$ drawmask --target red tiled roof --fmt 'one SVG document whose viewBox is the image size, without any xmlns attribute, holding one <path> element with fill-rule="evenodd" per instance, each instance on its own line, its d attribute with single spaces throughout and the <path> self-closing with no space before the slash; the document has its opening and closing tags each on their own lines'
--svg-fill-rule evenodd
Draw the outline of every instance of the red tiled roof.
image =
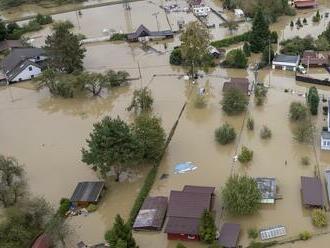
<svg viewBox="0 0 330 248">
<path fill-rule="evenodd" d="M 41 234 L 35 241 L 32 246 L 31 248 L 49 248 L 51 244 L 50 238 L 45 234 Z"/>
<path fill-rule="evenodd" d="M 316 5 L 316 1 L 314 0 L 296 0 L 295 2 L 295 6 L 299 8 L 300 7 L 314 7 Z"/>
</svg>

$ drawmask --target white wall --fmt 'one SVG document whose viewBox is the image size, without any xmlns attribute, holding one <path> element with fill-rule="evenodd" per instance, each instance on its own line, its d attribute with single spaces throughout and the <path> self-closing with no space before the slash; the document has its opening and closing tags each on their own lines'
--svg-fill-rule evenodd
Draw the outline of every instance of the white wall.
<svg viewBox="0 0 330 248">
<path fill-rule="evenodd" d="M 10 81 L 12 82 L 16 82 L 20 81 L 27 80 L 31 79 L 31 75 L 32 76 L 36 77 L 41 74 L 41 70 L 40 68 L 33 65 L 29 65 L 31 66 L 28 66 L 12 80 Z M 32 69 L 30 72 L 29 67 L 33 68 Z"/>
</svg>

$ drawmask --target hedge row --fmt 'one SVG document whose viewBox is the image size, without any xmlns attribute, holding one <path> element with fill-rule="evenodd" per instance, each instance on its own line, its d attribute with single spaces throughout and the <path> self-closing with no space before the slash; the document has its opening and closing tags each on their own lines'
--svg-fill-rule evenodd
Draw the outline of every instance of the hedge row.
<svg viewBox="0 0 330 248">
<path fill-rule="evenodd" d="M 217 48 L 227 47 L 231 45 L 240 43 L 241 42 L 248 41 L 250 32 L 245 32 L 247 33 L 242 33 L 244 34 L 234 36 L 220 40 L 215 41 L 211 42 L 211 45 Z"/>
<path fill-rule="evenodd" d="M 148 195 L 152 187 L 156 177 L 158 169 L 158 166 L 156 166 L 151 169 L 148 174 L 140 191 L 138 195 L 130 212 L 129 218 L 127 222 L 130 227 L 132 227 L 134 223 L 136 217 L 145 199 Z"/>
</svg>

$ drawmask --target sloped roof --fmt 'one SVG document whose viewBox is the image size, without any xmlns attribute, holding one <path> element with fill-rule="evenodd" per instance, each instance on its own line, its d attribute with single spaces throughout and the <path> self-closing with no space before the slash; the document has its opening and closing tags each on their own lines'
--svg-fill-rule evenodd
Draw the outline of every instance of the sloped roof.
<svg viewBox="0 0 330 248">
<path fill-rule="evenodd" d="M 320 179 L 316 177 L 306 177 L 302 176 L 301 179 L 301 187 L 303 204 L 305 205 L 316 206 L 323 206 L 323 198 L 322 185 Z"/>
<path fill-rule="evenodd" d="M 127 36 L 128 40 L 136 40 L 140 37 L 151 36 L 157 37 L 155 36 L 164 36 L 166 37 L 173 36 L 173 32 L 171 30 L 159 31 L 151 31 L 143 25 L 140 25 L 137 30 L 133 33 L 128 34 Z"/>
<path fill-rule="evenodd" d="M 329 54 L 326 52 L 325 52 L 306 51 L 305 51 L 301 60 L 301 63 L 305 65 L 325 65 L 329 64 Z"/>
<path fill-rule="evenodd" d="M 233 248 L 237 247 L 238 238 L 239 238 L 240 229 L 240 225 L 238 224 L 228 223 L 224 223 L 222 227 L 220 232 L 220 236 L 218 242 L 218 243 L 221 247 L 228 248 Z"/>
<path fill-rule="evenodd" d="M 183 192 L 188 192 L 203 193 L 210 194 L 210 195 L 214 193 L 215 189 L 215 187 L 200 186 L 186 185 L 185 185 L 183 189 Z"/>
<path fill-rule="evenodd" d="M 9 54 L 7 57 L 5 57 L 2 63 L 2 66 L 5 73 L 6 74 L 10 73 L 17 65 L 26 60 L 30 58 L 35 58 L 33 57 L 41 56 L 45 54 L 44 50 L 40 48 L 14 48 Z"/>
<path fill-rule="evenodd" d="M 92 182 L 79 182 L 75 189 L 75 190 L 70 200 L 72 202 L 97 202 L 105 184 L 103 181 L 94 181 Z"/>
<path fill-rule="evenodd" d="M 225 82 L 223 86 L 223 91 L 225 92 L 229 90 L 230 89 L 234 88 L 239 90 L 245 94 L 248 95 L 249 93 L 249 80 L 246 78 L 231 78 L 229 82 Z"/>
<path fill-rule="evenodd" d="M 51 247 L 51 241 L 49 237 L 45 234 L 41 234 L 34 242 L 31 248 L 47 248 Z"/>
<path fill-rule="evenodd" d="M 300 58 L 300 56 L 291 55 L 279 54 L 277 55 L 276 55 L 273 61 L 273 62 L 282 63 L 298 63 Z"/>
<path fill-rule="evenodd" d="M 133 227 L 133 229 L 137 230 L 138 229 L 152 229 L 161 230 L 164 220 L 167 208 L 168 200 L 168 198 L 159 196 L 160 197 L 150 197 L 146 198 L 135 220 Z"/>
<path fill-rule="evenodd" d="M 15 77 L 27 67 L 30 66 L 34 66 L 40 68 L 41 68 L 41 66 L 29 60 L 26 60 L 22 61 L 13 68 L 7 75 L 9 81 L 13 80 Z"/>
<path fill-rule="evenodd" d="M 165 228 L 165 233 L 183 234 L 196 235 L 199 233 L 199 225 L 200 219 L 198 218 L 186 218 L 174 217 L 170 217 Z"/>
<path fill-rule="evenodd" d="M 23 45 L 22 41 L 18 40 L 5 40 L 0 42 L 0 52 L 7 50 L 7 49 L 16 48 L 24 47 L 24 43 Z"/>
</svg>

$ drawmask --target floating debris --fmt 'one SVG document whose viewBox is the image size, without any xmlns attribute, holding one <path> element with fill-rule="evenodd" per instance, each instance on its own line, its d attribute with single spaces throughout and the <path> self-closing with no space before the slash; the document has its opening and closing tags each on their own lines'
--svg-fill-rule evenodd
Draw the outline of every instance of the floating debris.
<svg viewBox="0 0 330 248">
<path fill-rule="evenodd" d="M 260 236 L 261 240 L 264 240 L 271 239 L 279 237 L 284 236 L 287 234 L 286 229 L 284 226 L 280 225 L 276 226 L 274 226 L 269 228 L 260 230 Z"/>
<path fill-rule="evenodd" d="M 189 171 L 192 171 L 197 169 L 197 166 L 195 165 L 191 162 L 182 162 L 184 163 L 179 163 L 175 165 L 175 172 L 173 173 L 178 174 L 185 173 Z"/>
</svg>

